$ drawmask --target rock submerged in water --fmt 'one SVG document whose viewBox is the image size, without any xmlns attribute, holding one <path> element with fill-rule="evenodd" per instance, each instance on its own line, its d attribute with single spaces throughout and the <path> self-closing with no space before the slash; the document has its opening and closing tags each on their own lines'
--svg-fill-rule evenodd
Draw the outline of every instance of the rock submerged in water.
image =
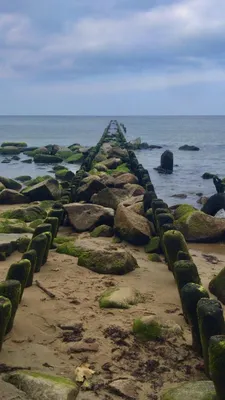
<svg viewBox="0 0 225 400">
<path fill-rule="evenodd" d="M 159 167 L 155 168 L 153 168 L 159 172 L 159 173 L 166 174 L 172 174 L 173 172 L 173 153 L 169 150 L 167 150 L 162 154 L 161 159 L 161 163 Z"/>
<path fill-rule="evenodd" d="M 199 147 L 192 145 L 186 145 L 188 144 L 184 145 L 180 147 L 179 146 L 179 150 L 190 151 L 199 151 L 200 149 Z"/>
</svg>

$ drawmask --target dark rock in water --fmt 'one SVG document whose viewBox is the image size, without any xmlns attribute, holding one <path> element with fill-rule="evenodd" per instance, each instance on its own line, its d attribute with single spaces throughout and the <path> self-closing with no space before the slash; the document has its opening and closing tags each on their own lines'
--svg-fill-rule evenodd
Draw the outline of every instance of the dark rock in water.
<svg viewBox="0 0 225 400">
<path fill-rule="evenodd" d="M 208 197 L 204 196 L 201 196 L 197 201 L 197 203 L 202 205 L 206 204 L 207 200 L 208 202 Z"/>
<path fill-rule="evenodd" d="M 19 176 L 14 179 L 17 180 L 21 182 L 25 182 L 32 179 L 32 177 L 28 175 L 21 175 L 23 176 Z"/>
<path fill-rule="evenodd" d="M 155 168 L 153 168 L 159 172 L 159 173 L 166 174 L 172 174 L 173 170 L 173 154 L 171 151 L 167 150 L 162 154 L 161 159 L 161 164 L 159 167 Z"/>
<path fill-rule="evenodd" d="M 210 174 L 212 173 L 205 172 L 202 176 L 203 179 L 213 179 L 215 175 L 216 174 Z"/>
<path fill-rule="evenodd" d="M 29 202 L 29 199 L 20 193 L 17 192 L 17 191 L 10 189 L 5 189 L 1 191 L 0 196 L 0 204 L 21 204 Z"/>
<path fill-rule="evenodd" d="M 221 179 L 216 176 L 213 177 L 213 182 L 215 186 L 217 193 L 224 193 L 225 189 L 225 184 Z"/>
<path fill-rule="evenodd" d="M 203 193 L 202 192 L 198 192 L 197 194 L 196 192 L 196 196 L 200 196 L 199 197 L 203 196 Z"/>
<path fill-rule="evenodd" d="M 137 138 L 137 139 L 131 141 L 127 143 L 128 149 L 133 150 L 143 150 L 148 149 L 152 150 L 154 149 L 158 149 L 162 148 L 162 146 L 154 145 L 149 145 L 149 144 L 145 142 L 141 142 L 141 138 Z"/>
<path fill-rule="evenodd" d="M 24 142 L 3 142 L 1 145 L 1 147 L 13 147 L 22 148 L 26 147 L 27 150 L 27 144 Z"/>
<path fill-rule="evenodd" d="M 184 145 L 180 147 L 179 146 L 179 150 L 190 151 L 198 151 L 201 149 L 197 147 L 192 145 Z"/>
<path fill-rule="evenodd" d="M 1 183 L 8 189 L 17 190 L 19 191 L 22 187 L 22 185 L 14 180 L 9 178 L 7 178 L 0 176 L 0 183 Z"/>
<path fill-rule="evenodd" d="M 202 209 L 203 212 L 209 215 L 214 216 L 218 213 L 217 212 L 221 210 L 221 209 L 225 209 L 225 194 L 223 193 L 217 193 L 210 197 L 204 205 Z"/>
<path fill-rule="evenodd" d="M 37 150 L 39 148 L 36 146 L 29 146 L 31 147 L 27 147 L 22 150 L 22 152 L 33 151 Z"/>
<path fill-rule="evenodd" d="M 60 163 L 64 160 L 63 159 L 57 156 L 46 154 L 38 154 L 34 156 L 34 162 L 37 163 L 49 164 Z"/>
<path fill-rule="evenodd" d="M 30 187 L 28 187 L 21 192 L 26 196 L 32 201 L 53 200 L 58 200 L 61 196 L 61 192 L 60 188 L 59 183 L 56 179 L 51 178 Z"/>
<path fill-rule="evenodd" d="M 175 194 L 171 196 L 171 197 L 184 199 L 188 197 L 187 196 L 186 194 Z"/>
<path fill-rule="evenodd" d="M 12 158 L 12 160 L 19 161 L 20 159 L 20 157 L 16 155 L 15 154 Z"/>
<path fill-rule="evenodd" d="M 0 147 L 0 154 L 7 155 L 11 155 L 18 154 L 20 153 L 20 149 L 18 147 L 12 146 L 7 146 L 3 147 Z"/>
<path fill-rule="evenodd" d="M 1 163 L 10 163 L 11 161 L 11 159 L 7 158 L 5 158 L 5 160 L 4 158 L 2 162 L 1 160 Z"/>
<path fill-rule="evenodd" d="M 33 161 L 31 158 L 29 159 L 22 160 L 22 164 L 23 163 L 31 164 Z"/>
</svg>

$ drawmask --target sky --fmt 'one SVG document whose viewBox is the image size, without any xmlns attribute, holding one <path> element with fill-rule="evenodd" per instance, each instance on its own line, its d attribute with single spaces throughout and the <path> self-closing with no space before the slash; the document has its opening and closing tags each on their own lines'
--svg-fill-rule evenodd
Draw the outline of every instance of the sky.
<svg viewBox="0 0 225 400">
<path fill-rule="evenodd" d="M 223 115 L 225 111 L 225 0 L 51 0 L 0 0 L 0 115 Z"/>
</svg>

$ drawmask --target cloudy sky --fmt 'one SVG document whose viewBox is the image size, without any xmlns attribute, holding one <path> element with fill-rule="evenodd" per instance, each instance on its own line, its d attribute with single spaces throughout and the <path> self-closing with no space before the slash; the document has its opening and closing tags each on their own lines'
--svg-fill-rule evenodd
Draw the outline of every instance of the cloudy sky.
<svg viewBox="0 0 225 400">
<path fill-rule="evenodd" d="M 225 0 L 64 0 L 0 0 L 0 114 L 65 114 L 114 115 L 209 114 L 224 114 L 225 108 Z"/>
</svg>

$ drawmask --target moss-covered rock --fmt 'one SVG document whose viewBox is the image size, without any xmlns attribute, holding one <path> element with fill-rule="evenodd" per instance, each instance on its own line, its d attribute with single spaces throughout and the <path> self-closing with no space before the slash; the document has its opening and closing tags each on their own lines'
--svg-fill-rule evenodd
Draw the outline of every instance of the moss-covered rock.
<svg viewBox="0 0 225 400">
<path fill-rule="evenodd" d="M 5 147 L 0 147 L 0 154 L 5 155 L 15 155 L 20 153 L 21 151 L 20 149 L 14 146 L 7 146 Z"/>
<path fill-rule="evenodd" d="M 149 242 L 145 247 L 145 252 L 148 253 L 156 253 L 160 254 L 161 250 L 160 243 L 160 237 L 156 236 L 154 237 L 152 237 Z"/>
<path fill-rule="evenodd" d="M 162 394 L 161 399 L 162 400 L 192 400 L 190 399 L 197 400 L 217 400 L 216 398 L 216 394 L 214 386 L 212 382 L 213 381 L 208 381 L 202 380 L 204 381 L 196 381 L 180 383 L 179 385 L 173 388 L 167 390 Z"/>
<path fill-rule="evenodd" d="M 209 355 L 208 351 L 210 338 L 215 335 L 224 335 L 224 323 L 223 310 L 221 304 L 216 300 L 205 298 L 201 298 L 197 305 L 197 311 L 199 327 L 200 336 L 204 361 L 204 366 L 206 375 L 209 376 Z"/>
<path fill-rule="evenodd" d="M 180 204 L 176 209 L 174 214 L 175 220 L 181 220 L 185 219 L 187 215 L 196 211 L 196 208 L 188 204 Z"/>
<path fill-rule="evenodd" d="M 5 188 L 5 187 L 0 181 L 0 192 L 2 192 Z"/>
<path fill-rule="evenodd" d="M 69 221 L 76 231 L 79 232 L 90 231 L 94 229 L 95 227 L 103 224 L 112 226 L 114 221 L 114 210 L 109 208 L 105 208 L 101 206 L 93 204 L 72 203 L 64 206 L 65 209 L 68 214 Z"/>
<path fill-rule="evenodd" d="M 8 324 L 11 316 L 12 308 L 11 302 L 8 298 L 1 296 L 0 297 L 0 352 L 2 349 L 2 347 Z"/>
<path fill-rule="evenodd" d="M 70 164 L 78 164 L 82 162 L 84 157 L 82 153 L 78 153 L 74 154 L 70 156 L 66 159 L 66 162 Z"/>
<path fill-rule="evenodd" d="M 153 254 L 149 254 L 148 257 L 149 261 L 154 262 L 162 262 L 161 258 L 160 258 L 159 254 L 155 253 L 151 253 Z"/>
<path fill-rule="evenodd" d="M 225 335 L 222 335 L 218 336 L 213 336 L 210 338 L 209 347 L 209 367 L 210 375 L 212 379 L 215 386 L 217 397 L 218 400 L 222 400 L 224 399 L 225 391 Z"/>
<path fill-rule="evenodd" d="M 47 217 L 45 220 L 45 224 L 49 224 L 51 225 L 51 229 L 50 231 L 52 235 L 52 239 L 51 246 L 52 246 L 53 241 L 57 235 L 59 227 L 59 221 L 57 217 Z"/>
<path fill-rule="evenodd" d="M 20 182 L 24 182 L 22 183 L 32 180 L 32 177 L 28 175 L 22 175 L 17 177 L 14 179 Z"/>
<path fill-rule="evenodd" d="M 48 240 L 47 236 L 43 233 L 36 235 L 31 241 L 28 250 L 35 250 L 37 254 L 37 261 L 36 263 L 35 272 L 40 272 L 41 266 L 43 265 L 43 261 L 45 254 L 48 242 Z"/>
<path fill-rule="evenodd" d="M 42 266 L 43 264 L 44 266 L 47 261 L 50 249 L 52 245 L 52 233 L 50 232 L 46 232 L 43 234 L 45 234 L 47 238 L 47 242 L 45 251 L 42 262 Z"/>
<path fill-rule="evenodd" d="M 43 176 L 38 176 L 35 178 L 29 180 L 25 182 L 26 186 L 29 187 L 33 186 L 44 181 L 48 179 L 49 179 L 53 178 L 49 175 L 45 175 Z M 61 165 L 60 168 L 62 168 Z"/>
<path fill-rule="evenodd" d="M 136 290 L 129 287 L 117 287 L 115 288 L 109 289 L 105 291 L 102 295 L 99 300 L 99 304 L 101 308 L 111 308 L 126 309 L 130 307 L 131 305 L 135 305 L 139 303 L 139 302 L 144 300 L 140 293 Z"/>
<path fill-rule="evenodd" d="M 30 238 L 26 236 L 25 236 L 18 238 L 16 242 L 17 246 L 17 250 L 21 253 L 23 253 L 28 249 L 30 242 Z"/>
<path fill-rule="evenodd" d="M 187 260 L 180 260 L 182 261 L 177 261 L 174 263 L 173 270 L 179 293 L 180 295 L 181 293 L 181 289 L 188 283 L 194 283 L 200 285 L 201 285 L 201 283 L 197 268 L 195 264 L 191 261 Z"/>
<path fill-rule="evenodd" d="M 26 208 L 20 208 L 12 210 L 9 210 L 5 212 L 0 215 L 1 218 L 14 219 L 22 220 L 22 221 L 26 222 L 30 222 L 35 221 L 38 219 L 43 219 L 47 216 L 47 212 L 37 205 L 33 205 Z"/>
<path fill-rule="evenodd" d="M 27 197 L 20 193 L 14 190 L 10 189 L 5 189 L 0 192 L 0 204 L 21 204 L 28 203 L 29 201 L 29 199 Z"/>
<path fill-rule="evenodd" d="M 21 301 L 25 287 L 26 287 L 27 282 L 30 272 L 31 268 L 31 264 L 29 260 L 25 259 L 22 259 L 22 260 L 16 263 L 11 264 L 6 277 L 6 280 L 15 280 L 19 281 L 21 285 L 21 289 L 20 300 Z"/>
<path fill-rule="evenodd" d="M 4 380 L 10 383 L 20 389 L 27 394 L 28 398 L 32 398 L 34 400 L 48 399 L 49 400 L 71 400 L 76 399 L 79 391 L 79 387 L 75 383 L 69 379 L 65 378 L 61 376 L 54 376 L 46 374 L 42 372 L 28 371 L 17 371 L 4 376 Z"/>
<path fill-rule="evenodd" d="M 18 191 L 22 188 L 22 185 L 16 181 L 12 179 L 8 178 L 7 178 L 0 176 L 0 183 L 2 183 L 5 187 L 5 188 Z"/>
<path fill-rule="evenodd" d="M 37 184 L 33 186 L 25 188 L 25 189 L 21 192 L 31 200 L 29 201 L 33 201 L 54 200 L 59 200 L 61 196 L 61 190 L 58 181 L 52 178 L 51 178 Z"/>
<path fill-rule="evenodd" d="M 225 304 L 225 268 L 223 268 L 219 273 L 219 274 L 214 277 L 210 282 L 209 284 L 209 288 L 210 292 L 214 295 L 224 304 Z"/>
<path fill-rule="evenodd" d="M 168 231 L 164 233 L 163 238 L 163 242 L 165 253 L 166 259 L 168 263 L 169 270 L 173 271 L 174 265 L 174 264 L 177 260 L 178 256 L 178 252 L 181 251 L 188 253 L 189 252 L 187 246 L 185 239 L 181 232 L 172 230 L 174 231 Z"/>
<path fill-rule="evenodd" d="M 44 220 L 42 219 L 36 219 L 36 220 L 30 223 L 29 226 L 30 228 L 35 229 L 40 225 L 44 223 Z"/>
<path fill-rule="evenodd" d="M 25 142 L 20 142 L 6 141 L 2 143 L 1 146 L 1 147 L 5 147 L 12 146 L 19 148 L 23 148 L 27 147 L 27 143 Z"/>
<path fill-rule="evenodd" d="M 75 257 L 80 257 L 78 256 L 82 253 L 82 249 L 76 246 L 75 245 L 74 241 L 70 240 L 71 241 L 65 241 L 57 246 L 57 253 L 62 254 L 64 254 Z"/>
<path fill-rule="evenodd" d="M 19 281 L 17 280 L 8 280 L 0 282 L 0 296 L 2 296 L 10 300 L 12 308 L 10 318 L 7 325 L 5 334 L 6 333 L 8 333 L 12 330 L 15 317 L 20 301 L 21 297 L 21 285 Z"/>
<path fill-rule="evenodd" d="M 159 340 L 173 337 L 182 336 L 182 330 L 180 326 L 176 324 L 172 321 L 165 321 L 158 317 L 150 316 L 148 317 L 144 317 L 134 320 L 133 325 L 133 332 L 136 337 L 141 340 L 146 341 Z"/>
<path fill-rule="evenodd" d="M 73 155 L 73 154 L 72 150 L 67 147 L 62 147 L 57 151 L 56 156 L 62 158 L 63 160 L 67 159 Z"/>
<path fill-rule="evenodd" d="M 56 178 L 62 180 L 62 181 L 66 181 L 71 182 L 75 175 L 72 171 L 70 171 L 66 168 L 62 168 L 64 169 L 59 170 L 58 169 L 55 173 Z"/>
<path fill-rule="evenodd" d="M 38 154 L 34 156 L 34 162 L 40 164 L 51 164 L 60 163 L 64 160 L 62 158 L 55 155 L 43 154 Z"/>
<path fill-rule="evenodd" d="M 27 251 L 23 254 L 22 259 L 26 259 L 30 261 L 31 265 L 31 267 L 29 275 L 27 280 L 26 287 L 28 287 L 32 286 L 33 282 L 34 273 L 36 268 L 37 259 L 37 255 L 36 250 L 32 249 Z"/>
<path fill-rule="evenodd" d="M 101 225 L 97 227 L 91 232 L 91 236 L 94 237 L 112 237 L 114 234 L 114 232 L 113 228 L 107 225 Z"/>
<path fill-rule="evenodd" d="M 19 220 L 10 220 L 4 219 L 6 220 L 1 219 L 0 222 L 0 233 L 8 234 L 15 233 L 33 233 L 33 229 L 27 226 L 26 223 Z"/>
<path fill-rule="evenodd" d="M 70 241 L 75 240 L 75 237 L 68 236 L 58 235 L 57 236 L 54 240 L 54 244 L 56 245 L 60 245 L 65 243 L 68 242 L 72 242 Z"/>
<path fill-rule="evenodd" d="M 48 217 L 54 217 L 58 218 L 59 227 L 61 225 L 63 225 L 63 223 L 65 215 L 65 211 L 62 207 L 62 204 L 59 204 L 60 208 L 52 208 L 48 213 Z"/>
</svg>

